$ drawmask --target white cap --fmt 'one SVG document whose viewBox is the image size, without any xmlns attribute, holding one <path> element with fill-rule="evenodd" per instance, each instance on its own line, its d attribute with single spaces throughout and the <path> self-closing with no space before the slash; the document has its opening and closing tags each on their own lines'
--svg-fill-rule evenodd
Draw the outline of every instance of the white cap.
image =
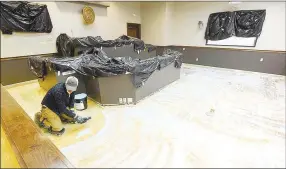
<svg viewBox="0 0 286 169">
<path fill-rule="evenodd" d="M 69 90 L 73 91 L 73 92 L 77 90 L 78 83 L 78 79 L 76 77 L 72 76 L 68 77 L 65 83 L 66 89 Z"/>
</svg>

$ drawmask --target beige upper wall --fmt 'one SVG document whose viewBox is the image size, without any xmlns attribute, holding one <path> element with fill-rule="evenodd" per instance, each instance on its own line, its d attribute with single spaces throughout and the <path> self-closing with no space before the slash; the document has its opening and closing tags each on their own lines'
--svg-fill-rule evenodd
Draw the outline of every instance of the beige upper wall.
<svg viewBox="0 0 286 169">
<path fill-rule="evenodd" d="M 172 43 L 173 32 L 175 19 L 174 16 L 175 16 L 173 12 L 174 12 L 175 2 L 141 2 L 141 34 L 141 38 L 145 43 L 149 43 L 155 45 L 168 45 Z"/>
<path fill-rule="evenodd" d="M 205 47 L 204 33 L 209 13 L 229 10 L 229 6 L 227 2 L 139 2 L 109 2 L 110 7 L 106 8 L 93 6 L 96 16 L 95 24 L 89 25 L 84 25 L 83 22 L 81 12 L 83 5 L 75 3 L 65 2 L 42 2 L 40 3 L 47 4 L 53 24 L 54 28 L 51 34 L 37 33 L 13 33 L 13 35 L 1 35 L 1 57 L 10 57 L 51 53 L 57 52 L 55 43 L 57 36 L 61 33 L 66 33 L 70 36 L 75 36 L 79 37 L 86 36 L 101 36 L 105 39 L 113 39 L 123 34 L 127 34 L 126 22 L 141 23 L 141 36 L 144 41 L 155 45 L 179 45 L 198 46 Z M 243 2 L 239 9 L 266 9 L 267 13 L 262 33 L 257 43 L 256 50 L 285 50 L 285 2 Z M 204 28 L 200 31 L 197 24 L 200 19 L 204 22 Z"/>
<path fill-rule="evenodd" d="M 110 7 L 107 8 L 92 6 L 95 12 L 96 16 L 95 22 L 91 25 L 84 25 L 82 17 L 81 10 L 84 5 L 76 3 L 66 2 L 40 2 L 43 4 L 47 4 L 50 15 L 53 25 L 53 29 L 50 34 L 40 33 L 13 33 L 13 35 L 1 35 L 1 58 L 6 57 L 11 57 L 31 55 L 51 53 L 56 53 L 56 38 L 61 33 L 66 33 L 70 36 L 74 37 L 93 36 L 101 36 L 105 39 L 114 39 L 122 35 L 127 33 L 127 22 L 136 23 L 141 23 L 140 10 L 140 2 L 109 2 Z"/>
<path fill-rule="evenodd" d="M 175 4 L 175 15 L 176 27 L 175 31 L 177 36 L 173 36 L 175 44 L 178 44 L 194 46 L 205 46 L 204 34 L 207 23 L 208 17 L 210 13 L 222 11 L 226 11 L 231 9 L 227 2 L 204 2 L 180 3 L 181 2 Z M 255 49 L 262 50 L 285 50 L 285 2 L 242 2 L 238 9 L 245 10 L 266 9 L 266 16 L 261 35 L 258 40 Z M 198 29 L 198 23 L 201 19 L 204 23 L 204 29 Z"/>
<path fill-rule="evenodd" d="M 204 35 L 209 14 L 214 12 L 227 11 L 232 9 L 227 2 L 156 2 L 162 4 L 155 4 L 160 7 L 159 10 L 146 8 L 145 1 L 141 5 L 142 24 L 149 29 L 142 29 L 144 35 L 143 40 L 145 40 L 149 43 L 153 43 L 157 45 L 180 45 L 193 46 L 206 47 L 205 42 Z M 266 16 L 261 36 L 258 40 L 256 47 L 253 49 L 262 50 L 280 50 L 285 51 L 285 12 L 285 2 L 242 2 L 237 10 L 244 9 L 248 10 L 261 9 L 266 9 Z M 204 21 L 204 29 L 198 29 L 198 21 Z M 148 24 L 154 27 L 158 27 L 160 31 L 149 31 L 150 27 Z M 158 17 L 162 23 L 152 19 Z M 161 40 L 154 40 L 154 37 L 161 37 Z M 143 22 L 146 20 L 150 22 Z M 155 35 L 157 33 L 160 35 Z M 161 8 L 165 7 L 165 9 Z"/>
<path fill-rule="evenodd" d="M 146 43 L 150 43 L 154 45 L 164 45 L 166 40 L 165 34 L 166 28 L 165 23 L 166 25 L 166 2 L 141 2 L 141 39 Z"/>
</svg>

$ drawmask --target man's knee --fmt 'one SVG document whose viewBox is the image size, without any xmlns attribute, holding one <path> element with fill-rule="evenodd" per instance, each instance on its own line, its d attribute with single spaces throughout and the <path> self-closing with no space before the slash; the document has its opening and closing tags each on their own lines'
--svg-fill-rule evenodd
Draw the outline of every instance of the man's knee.
<svg viewBox="0 0 286 169">
<path fill-rule="evenodd" d="M 42 108 L 41 112 L 36 116 L 40 116 L 40 122 L 46 127 L 51 127 L 53 131 L 61 131 L 63 128 L 60 117 L 55 113 L 49 109 L 47 108 Z"/>
</svg>

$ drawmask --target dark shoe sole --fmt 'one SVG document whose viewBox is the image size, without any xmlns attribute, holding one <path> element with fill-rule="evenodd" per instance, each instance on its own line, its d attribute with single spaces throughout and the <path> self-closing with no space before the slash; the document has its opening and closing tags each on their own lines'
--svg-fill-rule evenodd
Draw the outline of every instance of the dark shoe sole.
<svg viewBox="0 0 286 169">
<path fill-rule="evenodd" d="M 77 122 L 73 121 L 62 120 L 62 123 L 65 124 L 75 124 Z"/>
<path fill-rule="evenodd" d="M 48 131 L 49 133 L 54 135 L 61 136 L 63 133 L 64 135 L 65 129 L 64 127 L 61 131 L 53 131 L 52 128 L 49 128 Z"/>
<path fill-rule="evenodd" d="M 34 122 L 41 128 L 47 129 L 50 127 L 46 127 L 43 122 L 40 121 L 40 117 L 39 113 L 36 113 L 34 118 Z"/>
</svg>

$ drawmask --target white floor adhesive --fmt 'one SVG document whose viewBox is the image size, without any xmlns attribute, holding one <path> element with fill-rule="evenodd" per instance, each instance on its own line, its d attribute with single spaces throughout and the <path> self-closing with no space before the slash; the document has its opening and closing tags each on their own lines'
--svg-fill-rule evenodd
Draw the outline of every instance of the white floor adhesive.
<svg viewBox="0 0 286 169">
<path fill-rule="evenodd" d="M 285 76 L 226 69 L 207 67 L 195 65 L 183 65 L 181 79 L 171 84 L 162 90 L 132 106 L 118 106 L 106 107 L 101 111 L 95 106 L 89 106 L 87 115 L 96 115 L 103 113 L 102 117 L 93 119 L 87 127 L 83 127 L 73 135 L 63 135 L 58 141 L 49 136 L 73 164 L 78 167 L 188 167 L 285 167 Z M 34 106 L 41 102 L 36 100 L 44 96 L 36 83 L 8 89 L 11 94 L 28 113 L 32 117 L 36 110 Z M 63 144 L 69 140 L 80 136 L 85 138 L 71 144 Z M 98 132 L 88 132 L 99 123 L 103 125 Z M 85 111 L 79 113 L 85 114 Z"/>
<path fill-rule="evenodd" d="M 81 131 L 77 134 L 76 138 L 79 138 L 89 134 L 92 134 L 92 132 L 89 128 L 87 129 L 86 129 L 82 131 Z"/>
</svg>

